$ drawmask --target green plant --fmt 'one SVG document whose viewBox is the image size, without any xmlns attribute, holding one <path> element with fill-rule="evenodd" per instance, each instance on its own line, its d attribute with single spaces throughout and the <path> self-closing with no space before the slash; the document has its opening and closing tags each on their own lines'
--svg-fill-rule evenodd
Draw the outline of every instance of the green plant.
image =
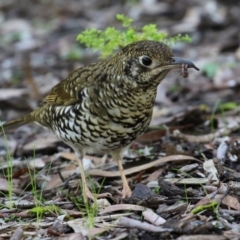
<svg viewBox="0 0 240 240">
<path fill-rule="evenodd" d="M 204 210 L 209 210 L 207 209 L 213 210 L 213 211 L 216 215 L 216 216 L 219 220 L 219 214 L 217 210 L 218 205 L 219 203 L 215 201 L 212 201 L 211 203 L 204 205 L 199 206 L 195 208 L 190 212 L 193 214 L 198 214 L 198 213 L 203 211 Z"/>
<path fill-rule="evenodd" d="M 100 57 L 103 58 L 113 55 L 115 50 L 119 48 L 127 45 L 135 41 L 142 40 L 151 40 L 160 41 L 170 45 L 177 42 L 190 42 L 191 38 L 187 35 L 183 35 L 179 34 L 174 37 L 168 37 L 168 33 L 159 32 L 155 24 L 149 24 L 144 26 L 138 31 L 133 25 L 133 20 L 127 17 L 122 14 L 117 14 L 116 17 L 122 24 L 123 28 L 123 31 L 117 30 L 113 27 L 107 27 L 105 31 L 94 29 L 87 29 L 85 30 L 77 36 L 77 40 L 82 43 L 86 45 L 87 47 L 100 52 Z"/>
<path fill-rule="evenodd" d="M 211 132 L 212 131 L 213 133 L 214 129 L 214 123 L 215 117 L 217 110 L 219 110 L 223 119 L 223 120 L 226 126 L 227 124 L 225 113 L 226 110 L 230 110 L 238 108 L 239 110 L 239 105 L 237 103 L 231 102 L 223 104 L 222 104 L 220 99 L 218 99 L 215 104 L 212 111 L 210 119 Z"/>
<path fill-rule="evenodd" d="M 2 132 L 4 139 L 5 144 L 7 152 L 6 159 L 7 160 L 6 163 L 7 163 L 6 172 L 4 172 L 5 177 L 7 181 L 8 196 L 2 192 L 0 193 L 3 195 L 7 197 L 9 201 L 9 205 L 7 207 L 11 209 L 13 206 L 13 172 L 13 163 L 12 158 L 9 147 L 5 132 L 3 127 L 2 126 L 1 121 L 0 124 Z"/>
<path fill-rule="evenodd" d="M 29 212 L 29 214 L 37 217 L 37 219 L 42 218 L 43 215 L 48 214 L 52 214 L 58 216 L 58 215 L 61 211 L 61 210 L 58 206 L 52 205 L 48 205 L 50 206 L 39 206 L 32 208 Z"/>
<path fill-rule="evenodd" d="M 176 93 L 180 91 L 181 89 L 182 88 L 178 85 L 174 85 L 170 87 L 169 90 L 171 93 Z"/>
<path fill-rule="evenodd" d="M 74 202 L 75 205 L 79 211 L 84 212 L 86 213 L 85 218 L 85 223 L 87 228 L 92 229 L 94 226 L 95 222 L 95 218 L 98 212 L 98 209 L 97 196 L 100 192 L 105 180 L 105 177 L 102 181 L 100 185 L 100 187 L 98 191 L 96 189 L 96 185 L 92 178 L 88 175 L 87 178 L 88 182 L 91 187 L 90 188 L 95 196 L 96 196 L 93 203 L 89 203 L 88 201 L 84 201 L 84 200 L 83 196 L 79 197 L 74 197 L 70 195 L 68 195 L 72 202 Z M 82 207 L 80 206 L 84 206 L 84 210 Z M 83 187 L 82 190 L 83 192 Z"/>
<path fill-rule="evenodd" d="M 22 223 L 22 218 L 20 217 L 16 217 L 16 215 L 14 214 L 9 215 L 11 216 L 5 217 L 4 216 L 4 221 L 7 222 L 13 222 L 11 221 Z"/>
<path fill-rule="evenodd" d="M 195 208 L 191 211 L 191 213 L 196 214 L 204 210 L 208 209 L 212 209 L 215 214 L 217 219 L 221 219 L 220 218 L 218 210 L 218 207 L 219 203 L 215 201 L 212 200 L 209 196 L 208 193 L 205 188 L 202 184 L 199 184 L 201 187 L 206 196 L 209 197 L 209 201 L 210 203 L 208 204 L 199 206 Z M 186 172 L 178 169 L 173 169 L 179 172 L 185 176 L 192 178 L 192 176 Z M 184 185 L 185 193 L 186 202 L 189 204 L 189 201 L 187 193 L 186 184 Z M 206 157 L 204 156 L 203 156 L 204 158 Z"/>
<path fill-rule="evenodd" d="M 206 75 L 208 78 L 213 78 L 215 75 L 220 66 L 218 64 L 214 63 L 210 63 L 206 64 L 205 66 L 203 66 L 202 70 Z"/>
<path fill-rule="evenodd" d="M 43 204 L 44 200 L 42 196 L 43 194 L 43 190 L 45 189 L 38 190 L 37 181 L 37 175 L 40 174 L 43 169 L 38 173 L 36 172 L 35 163 L 34 161 L 34 164 L 33 169 L 31 169 L 27 161 L 26 162 L 28 167 L 28 171 L 30 179 L 28 186 L 26 186 L 27 189 L 30 185 L 31 187 L 31 191 L 34 198 L 34 202 L 37 210 L 38 206 L 41 210 L 42 206 L 44 208 Z M 37 211 L 35 212 L 36 214 L 37 222 L 41 222 L 39 221 L 41 220 L 43 215 L 41 211 Z M 36 159 L 35 153 L 35 149 L 33 152 L 33 159 Z M 49 165 L 45 166 L 49 169 L 46 170 L 49 171 L 51 168 L 51 166 Z M 48 175 L 48 171 L 46 174 L 47 175 Z"/>
<path fill-rule="evenodd" d="M 156 187 L 153 189 L 153 191 L 155 194 L 159 194 L 160 192 L 160 186 Z"/>
<path fill-rule="evenodd" d="M 88 229 L 92 229 L 94 226 L 95 221 L 95 217 L 97 214 L 98 210 L 98 206 L 96 200 L 94 200 L 94 202 L 92 204 L 88 202 L 84 202 L 83 197 L 74 197 L 69 195 L 69 197 L 71 200 L 75 205 L 80 212 L 85 212 L 85 214 L 84 219 L 85 217 L 84 223 Z M 84 206 L 84 208 L 82 207 L 80 206 Z"/>
<path fill-rule="evenodd" d="M 227 102 L 225 103 L 221 103 L 220 106 L 221 112 L 227 111 L 231 110 L 238 109 L 240 110 L 240 104 L 238 104 L 235 102 Z"/>
<path fill-rule="evenodd" d="M 67 53 L 66 52 L 64 56 L 63 54 L 63 58 L 65 58 L 67 60 L 78 60 L 82 58 L 82 52 L 80 48 L 75 45 L 71 47 Z"/>
<path fill-rule="evenodd" d="M 2 207 L 7 207 L 11 209 L 13 206 L 13 163 L 12 158 L 8 144 L 8 143 L 4 129 L 1 126 L 2 133 L 3 135 L 7 151 L 6 158 L 6 165 L 7 163 L 6 171 L 3 171 L 5 178 L 7 181 L 7 183 L 8 195 L 0 191 L 1 194 L 5 196 L 8 200 L 9 204 L 7 206 L 5 205 L 0 205 L 0 209 Z M 39 206 L 41 201 L 42 201 L 42 190 L 39 194 L 39 192 L 37 188 L 37 175 L 35 167 L 34 167 L 32 171 L 27 163 L 28 167 L 30 179 L 30 182 L 28 186 L 26 188 L 30 185 L 32 189 L 32 192 L 34 197 L 34 201 L 36 204 L 36 206 Z M 35 152 L 34 150 L 33 159 L 35 159 Z M 40 219 L 40 216 L 37 218 Z M 1 123 L 0 122 L 0 127 L 1 125 Z"/>
<path fill-rule="evenodd" d="M 90 188 L 95 196 L 96 196 L 93 203 L 92 204 L 88 202 L 84 202 L 86 214 L 86 221 L 85 221 L 88 228 L 90 229 L 94 227 L 95 219 L 96 214 L 97 216 L 98 210 L 98 205 L 96 199 L 97 201 L 97 195 L 99 194 L 100 188 L 99 191 L 96 191 L 96 187 L 95 183 L 92 178 L 88 175 L 87 176 L 87 180 L 90 186 L 91 186 Z M 103 183 L 102 181 L 102 183 L 101 186 Z"/>
<path fill-rule="evenodd" d="M 139 149 L 137 151 L 139 155 L 141 155 L 146 156 L 146 151 L 148 153 L 152 153 L 151 152 L 153 149 L 153 147 L 145 147 L 147 148 Z M 147 154 L 148 155 L 150 154 Z"/>
</svg>

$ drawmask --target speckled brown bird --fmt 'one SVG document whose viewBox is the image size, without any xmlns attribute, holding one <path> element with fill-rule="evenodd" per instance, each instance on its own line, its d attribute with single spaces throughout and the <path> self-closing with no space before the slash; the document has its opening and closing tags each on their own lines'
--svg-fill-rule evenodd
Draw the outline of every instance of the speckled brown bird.
<svg viewBox="0 0 240 240">
<path fill-rule="evenodd" d="M 152 115 L 153 106 L 156 95 L 157 87 L 171 69 L 179 69 L 194 68 L 198 70 L 192 62 L 179 58 L 173 57 L 173 53 L 169 47 L 162 43 L 154 41 L 139 41 L 128 45 L 120 50 L 113 58 L 98 62 L 78 69 L 71 73 L 67 78 L 56 85 L 52 89 L 37 109 L 23 117 L 5 123 L 3 127 L 9 127 L 13 125 L 22 125 L 27 123 L 34 122 L 50 129 L 61 139 L 74 150 L 78 159 L 82 181 L 84 198 L 94 199 L 94 198 L 87 185 L 81 159 L 87 153 L 99 153 L 112 152 L 113 159 L 117 162 L 122 180 L 123 184 L 122 197 L 126 198 L 131 196 L 131 191 L 124 173 L 121 161 L 123 153 L 136 138 L 140 135 L 148 128 Z"/>
</svg>

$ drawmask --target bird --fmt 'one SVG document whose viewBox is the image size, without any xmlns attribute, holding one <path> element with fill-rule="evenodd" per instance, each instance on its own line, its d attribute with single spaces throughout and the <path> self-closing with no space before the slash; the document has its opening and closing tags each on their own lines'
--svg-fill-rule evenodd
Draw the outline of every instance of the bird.
<svg viewBox="0 0 240 240">
<path fill-rule="evenodd" d="M 123 169 L 122 162 L 123 154 L 137 137 L 146 131 L 150 123 L 157 91 L 157 87 L 162 81 L 170 70 L 175 69 L 183 69 L 183 77 L 187 76 L 187 69 L 192 68 L 199 70 L 191 61 L 182 58 L 174 57 L 172 50 L 165 44 L 161 42 L 149 40 L 141 40 L 129 44 L 118 51 L 113 57 L 85 66 L 79 68 L 74 71 L 65 79 L 56 84 L 36 109 L 22 117 L 8 121 L 3 124 L 4 129 L 18 126 L 30 123 L 36 123 L 51 130 L 65 143 L 72 148 L 75 153 L 81 173 L 82 191 L 84 201 L 93 200 L 95 197 L 88 187 L 82 162 L 82 160 L 85 154 L 106 153 L 112 153 L 112 157 L 117 163 L 123 186 L 121 194 L 122 198 L 127 198 L 131 197 L 131 191 Z"/>
</svg>

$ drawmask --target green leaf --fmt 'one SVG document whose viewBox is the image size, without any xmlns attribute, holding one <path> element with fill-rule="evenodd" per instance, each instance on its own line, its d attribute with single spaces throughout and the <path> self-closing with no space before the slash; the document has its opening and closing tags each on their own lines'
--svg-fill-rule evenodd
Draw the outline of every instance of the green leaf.
<svg viewBox="0 0 240 240">
<path fill-rule="evenodd" d="M 117 20 L 121 21 L 124 27 L 126 27 L 130 26 L 133 21 L 133 19 L 127 17 L 123 14 L 117 14 L 116 16 Z"/>
<path fill-rule="evenodd" d="M 227 102 L 222 104 L 221 103 L 220 107 L 222 111 L 231 110 L 235 109 L 240 107 L 240 105 L 235 102 Z"/>
<path fill-rule="evenodd" d="M 208 78 L 213 78 L 217 71 L 219 67 L 217 64 L 213 63 L 209 63 L 205 65 L 202 69 L 203 72 L 205 72 Z"/>
<path fill-rule="evenodd" d="M 113 27 L 108 27 L 105 31 L 94 29 L 87 29 L 85 30 L 77 36 L 77 41 L 78 41 L 84 44 L 89 48 L 91 48 L 95 51 L 99 51 L 101 55 L 100 57 L 103 58 L 110 56 L 114 54 L 116 49 L 127 45 L 133 42 L 141 40 L 150 40 L 161 41 L 169 45 L 176 42 L 188 42 L 192 39 L 187 35 L 183 36 L 179 34 L 177 36 L 169 38 L 168 37 L 167 33 L 163 33 L 158 31 L 156 24 L 149 24 L 142 27 L 139 31 L 135 29 L 132 25 L 133 19 L 129 18 L 122 14 L 117 14 L 116 17 L 122 24 L 125 29 L 123 30 L 118 30 Z"/>
</svg>

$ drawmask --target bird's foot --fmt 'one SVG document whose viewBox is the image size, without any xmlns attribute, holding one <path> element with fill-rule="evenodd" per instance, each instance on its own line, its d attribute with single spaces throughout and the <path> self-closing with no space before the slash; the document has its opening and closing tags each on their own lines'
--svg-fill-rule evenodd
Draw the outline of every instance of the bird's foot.
<svg viewBox="0 0 240 240">
<path fill-rule="evenodd" d="M 121 194 L 123 199 L 130 198 L 132 194 L 132 192 L 129 186 L 128 185 L 124 185 L 123 188 L 122 193 Z"/>
<path fill-rule="evenodd" d="M 109 193 L 95 194 L 94 194 L 90 191 L 88 187 L 85 189 L 85 193 L 86 199 L 84 200 L 89 200 L 93 202 L 97 200 L 96 199 L 104 198 L 108 197 L 112 197 L 113 196 Z"/>
<path fill-rule="evenodd" d="M 83 193 L 84 202 L 87 202 L 89 200 L 94 202 L 96 198 L 89 189 L 88 187 L 85 187 L 84 191 L 85 189 L 85 193 Z"/>
</svg>

